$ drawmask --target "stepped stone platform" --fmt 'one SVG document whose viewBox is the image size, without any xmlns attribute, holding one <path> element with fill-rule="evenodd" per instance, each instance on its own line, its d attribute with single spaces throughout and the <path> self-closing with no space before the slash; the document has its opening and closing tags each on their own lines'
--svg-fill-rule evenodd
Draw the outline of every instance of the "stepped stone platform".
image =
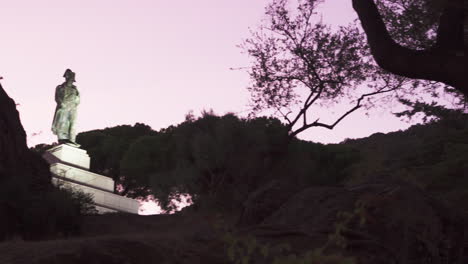
<svg viewBox="0 0 468 264">
<path fill-rule="evenodd" d="M 112 178 L 100 175 L 89 171 L 90 165 L 90 158 L 86 151 L 77 147 L 66 144 L 61 144 L 46 151 L 43 156 L 49 163 L 53 178 L 52 180 L 54 184 L 65 184 L 69 186 L 80 190 L 93 196 L 94 203 L 99 213 L 114 212 L 124 212 L 137 214 L 139 207 L 139 201 L 118 195 L 113 193 L 115 184 Z"/>
</svg>

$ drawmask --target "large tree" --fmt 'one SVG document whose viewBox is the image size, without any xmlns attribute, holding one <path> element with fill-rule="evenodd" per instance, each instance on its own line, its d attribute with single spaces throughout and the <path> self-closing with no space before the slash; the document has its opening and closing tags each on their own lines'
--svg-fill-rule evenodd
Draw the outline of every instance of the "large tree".
<svg viewBox="0 0 468 264">
<path fill-rule="evenodd" d="M 467 15 L 468 5 L 466 0 L 352 0 L 354 10 L 356 11 L 366 35 L 372 54 L 379 66 L 388 71 L 408 78 L 429 80 L 443 83 L 453 87 L 467 97 L 468 93 L 468 22 Z"/>
<path fill-rule="evenodd" d="M 279 115 L 287 122 L 291 138 L 311 127 L 320 127 L 331 129 L 350 114 L 363 107 L 369 107 L 376 103 L 375 99 L 384 97 L 402 99 L 414 96 L 416 92 L 421 90 L 440 91 L 444 86 L 436 82 L 414 80 L 389 73 L 376 65 L 372 57 L 364 35 L 355 23 L 333 30 L 322 22 L 316 14 L 316 6 L 323 1 L 315 0 L 274 0 L 266 7 L 266 18 L 260 28 L 252 32 L 252 36 L 244 41 L 241 46 L 252 59 L 249 71 L 252 81 L 249 90 L 252 96 L 253 114 L 268 110 L 275 115 Z M 333 122 L 323 122 L 314 110 L 315 106 L 329 106 L 339 102 L 352 103 L 352 106 L 345 110 Z"/>
<path fill-rule="evenodd" d="M 455 108 L 466 109 L 467 99 L 462 90 L 448 82 L 433 79 L 401 74 L 383 66 L 376 54 L 394 59 L 399 63 L 406 64 L 392 49 L 382 49 L 373 42 L 372 35 L 366 42 L 366 35 L 355 22 L 334 30 L 322 22 L 316 12 L 316 7 L 325 0 L 273 0 L 266 8 L 266 18 L 259 29 L 252 31 L 251 37 L 245 40 L 241 46 L 252 59 L 249 71 L 252 81 L 250 89 L 254 114 L 268 110 L 270 114 L 281 116 L 288 124 L 291 138 L 311 127 L 320 127 L 332 129 L 350 114 L 361 108 L 387 103 L 379 100 L 384 99 L 396 99 L 412 110 L 399 113 L 410 116 L 422 109 L 444 109 L 448 104 Z M 439 52 L 437 56 L 444 57 L 464 58 L 463 28 L 456 27 L 452 36 L 460 36 L 452 41 L 442 40 L 440 36 L 439 17 L 443 15 L 444 9 L 438 4 L 438 0 L 379 0 L 374 6 L 387 35 L 401 49 L 412 50 L 416 53 Z M 351 107 L 344 111 L 331 122 L 323 122 L 314 110 L 315 106 L 330 106 L 339 103 L 351 103 Z M 368 25 L 364 29 L 366 33 L 376 34 Z M 454 71 L 467 71 L 462 66 Z M 423 112 L 430 115 L 440 111 Z M 444 66 L 446 72 L 451 69 Z M 432 97 L 432 102 L 427 101 Z"/>
</svg>

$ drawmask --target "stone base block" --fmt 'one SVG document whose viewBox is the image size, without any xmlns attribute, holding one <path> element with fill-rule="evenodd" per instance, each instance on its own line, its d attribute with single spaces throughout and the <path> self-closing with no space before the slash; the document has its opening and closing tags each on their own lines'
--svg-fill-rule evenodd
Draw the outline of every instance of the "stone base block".
<svg viewBox="0 0 468 264">
<path fill-rule="evenodd" d="M 127 198 L 119 195 L 80 184 L 61 179 L 59 178 L 53 177 L 52 182 L 57 185 L 65 185 L 77 190 L 80 190 L 93 196 L 93 200 L 96 207 L 100 213 L 109 212 L 125 212 L 134 214 L 138 214 L 139 206 L 139 202 L 133 199 Z"/>
<path fill-rule="evenodd" d="M 76 190 L 80 190 L 93 196 L 93 202 L 99 213 L 114 212 L 124 212 L 138 214 L 139 208 L 139 202 L 133 199 L 127 198 L 113 193 L 115 183 L 111 178 L 94 173 L 89 171 L 90 165 L 90 158 L 85 150 L 66 144 L 62 144 L 48 150 L 43 156 L 50 164 L 50 169 L 53 175 L 52 182 L 56 185 L 66 185 Z"/>
<path fill-rule="evenodd" d="M 95 207 L 98 212 L 98 214 L 113 213 L 118 213 L 119 211 L 103 207 L 95 205 Z"/>
<path fill-rule="evenodd" d="M 62 178 L 67 180 L 85 185 L 99 189 L 112 192 L 114 191 L 114 182 L 112 178 L 93 173 L 89 171 L 60 163 L 51 164 L 50 171 L 58 178 Z"/>
<path fill-rule="evenodd" d="M 65 144 L 61 144 L 48 150 L 44 156 L 44 158 L 51 164 L 59 162 L 79 167 L 84 169 L 89 170 L 90 166 L 90 158 L 86 151 L 82 149 Z M 58 160 L 54 160 L 55 157 Z"/>
</svg>

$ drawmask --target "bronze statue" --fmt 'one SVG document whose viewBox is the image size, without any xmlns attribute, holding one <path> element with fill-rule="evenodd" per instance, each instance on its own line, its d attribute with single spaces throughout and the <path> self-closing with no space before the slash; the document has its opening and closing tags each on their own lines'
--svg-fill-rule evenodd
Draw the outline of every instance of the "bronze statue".
<svg viewBox="0 0 468 264">
<path fill-rule="evenodd" d="M 55 94 L 55 100 L 57 104 L 54 116 L 52 127 L 52 132 L 59 137 L 58 138 L 59 143 L 70 143 L 76 146 L 76 133 L 75 129 L 77 112 L 77 106 L 79 105 L 80 101 L 79 93 L 76 87 L 73 83 L 75 82 L 75 73 L 68 69 L 63 73 L 66 80 L 62 85 L 57 86 Z"/>
</svg>

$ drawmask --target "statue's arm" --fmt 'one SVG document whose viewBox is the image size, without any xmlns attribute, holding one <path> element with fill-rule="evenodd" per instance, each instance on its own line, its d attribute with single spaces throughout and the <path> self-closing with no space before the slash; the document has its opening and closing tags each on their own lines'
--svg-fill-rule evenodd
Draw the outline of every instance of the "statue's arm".
<svg viewBox="0 0 468 264">
<path fill-rule="evenodd" d="M 75 85 L 74 87 L 73 85 L 74 94 L 73 98 L 73 102 L 76 106 L 79 105 L 80 101 L 80 95 L 78 90 Z"/>
<path fill-rule="evenodd" d="M 60 86 L 58 86 L 56 87 L 55 96 L 55 100 L 58 105 L 60 105 L 62 102 L 63 98 L 62 89 L 60 89 Z"/>
<path fill-rule="evenodd" d="M 76 98 L 75 99 L 76 105 L 79 105 L 80 103 L 80 95 L 78 89 L 77 91 Z"/>
</svg>

